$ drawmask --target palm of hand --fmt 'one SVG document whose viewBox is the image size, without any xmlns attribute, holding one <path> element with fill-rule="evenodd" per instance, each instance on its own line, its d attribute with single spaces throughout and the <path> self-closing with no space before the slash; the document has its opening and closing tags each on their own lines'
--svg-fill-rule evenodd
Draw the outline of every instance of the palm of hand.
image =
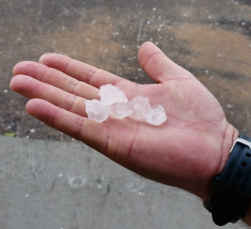
<svg viewBox="0 0 251 229">
<path fill-rule="evenodd" d="M 30 114 L 51 126 L 86 143 L 125 167 L 139 174 L 159 182 L 183 188 L 203 198 L 205 197 L 210 180 L 220 169 L 227 157 L 228 148 L 225 148 L 224 137 L 230 126 L 226 120 L 223 112 L 218 102 L 208 90 L 195 78 L 188 72 L 172 62 L 158 49 L 150 43 L 145 43 L 139 52 L 139 61 L 144 70 L 160 84 L 146 85 L 139 85 L 123 79 L 106 72 L 98 70 L 69 58 L 54 54 L 42 57 L 42 62 L 51 68 L 36 63 L 28 62 L 17 64 L 13 71 L 15 76 L 11 82 L 11 89 L 29 98 L 41 98 L 31 100 L 27 105 L 26 109 Z M 155 127 L 143 122 L 138 122 L 129 118 L 118 120 L 110 118 L 104 123 L 96 123 L 86 118 L 86 114 L 84 110 L 84 100 L 98 98 L 98 89 L 101 85 L 111 83 L 124 90 L 129 99 L 139 95 L 148 97 L 152 105 L 160 104 L 165 108 L 168 120 L 161 126 Z M 81 69 L 85 69 L 83 74 Z M 82 81 L 87 83 L 78 83 Z"/>
<path fill-rule="evenodd" d="M 223 155 L 223 140 L 225 132 L 228 126 L 224 113 L 219 103 L 207 89 L 196 79 L 189 74 L 180 78 L 177 76 L 162 83 L 155 85 L 137 85 L 134 91 L 127 95 L 131 98 L 139 94 L 148 97 L 152 105 L 156 104 L 160 104 L 165 108 L 167 115 L 167 120 L 162 126 L 156 127 L 150 125 L 144 122 L 137 122 L 131 119 L 125 120 L 125 124 L 121 126 L 121 121 L 110 120 L 109 124 L 110 139 L 114 144 L 108 149 L 108 153 L 112 159 L 141 175 L 160 182 L 169 184 L 183 188 L 197 194 L 201 191 L 203 184 L 214 176 L 220 168 L 222 160 L 226 160 L 227 155 Z M 118 85 L 123 89 L 129 87 L 125 84 Z"/>
</svg>

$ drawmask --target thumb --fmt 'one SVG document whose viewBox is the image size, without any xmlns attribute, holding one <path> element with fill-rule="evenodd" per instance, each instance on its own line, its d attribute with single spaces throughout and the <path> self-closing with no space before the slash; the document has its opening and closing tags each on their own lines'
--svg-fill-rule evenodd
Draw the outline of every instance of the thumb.
<svg viewBox="0 0 251 229">
<path fill-rule="evenodd" d="M 168 80 L 176 78 L 190 78 L 194 76 L 189 72 L 175 63 L 170 59 L 156 46 L 153 43 L 149 42 L 145 42 L 140 48 L 138 54 L 138 60 L 140 65 L 145 72 L 155 81 L 159 83 L 162 83 Z"/>
</svg>

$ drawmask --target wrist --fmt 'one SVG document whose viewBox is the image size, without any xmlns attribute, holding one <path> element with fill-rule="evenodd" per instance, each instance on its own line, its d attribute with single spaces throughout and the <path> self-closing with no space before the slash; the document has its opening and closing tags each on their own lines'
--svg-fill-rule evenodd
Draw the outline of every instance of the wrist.
<svg viewBox="0 0 251 229">
<path fill-rule="evenodd" d="M 235 222 L 239 218 L 250 225 L 251 223 L 251 207 L 249 206 L 250 200 L 250 191 L 251 183 L 250 168 L 251 162 L 250 158 L 251 150 L 251 138 L 249 138 L 243 134 L 241 134 L 238 139 L 234 144 L 231 148 L 231 154 L 229 158 L 223 167 L 220 171 L 220 175 L 216 177 L 212 185 L 209 198 L 205 204 L 206 208 L 212 213 L 214 221 L 217 225 L 224 225 L 228 222 Z"/>
<path fill-rule="evenodd" d="M 212 176 L 208 184 L 205 192 L 202 197 L 201 197 L 203 201 L 206 201 L 208 198 L 209 193 L 213 180 L 215 176 L 221 173 L 227 162 L 229 158 L 230 152 L 231 149 L 235 141 L 238 137 L 239 136 L 239 132 L 234 126 L 229 123 L 228 122 L 226 130 L 224 134 L 223 139 L 221 143 L 222 152 L 221 161 L 218 168 Z"/>
<path fill-rule="evenodd" d="M 229 123 L 228 124 L 223 140 L 222 147 L 222 158 L 221 163 L 217 172 L 215 175 L 217 175 L 221 173 L 227 162 L 229 158 L 230 152 L 231 149 L 235 141 L 238 137 L 239 136 L 239 132 L 234 126 Z"/>
</svg>

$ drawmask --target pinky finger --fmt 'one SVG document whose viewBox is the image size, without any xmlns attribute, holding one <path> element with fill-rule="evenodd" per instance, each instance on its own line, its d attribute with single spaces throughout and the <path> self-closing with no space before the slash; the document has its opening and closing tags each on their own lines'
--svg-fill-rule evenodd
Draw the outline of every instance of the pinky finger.
<svg viewBox="0 0 251 229">
<path fill-rule="evenodd" d="M 31 99 L 26 105 L 26 109 L 29 114 L 34 117 L 57 130 L 62 132 L 78 140 L 82 141 L 91 147 L 101 152 L 105 151 L 107 140 L 107 134 L 106 129 L 102 123 L 97 123 L 89 119 L 75 114 L 60 108 L 44 100 L 38 99 Z"/>
</svg>

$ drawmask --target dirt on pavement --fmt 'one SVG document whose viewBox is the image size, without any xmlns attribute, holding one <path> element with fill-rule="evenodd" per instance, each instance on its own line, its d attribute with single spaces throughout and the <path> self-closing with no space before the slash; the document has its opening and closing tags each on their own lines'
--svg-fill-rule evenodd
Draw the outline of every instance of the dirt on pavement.
<svg viewBox="0 0 251 229">
<path fill-rule="evenodd" d="M 251 28 L 251 8 L 250 1 L 212 0 L 201 1 L 197 0 L 160 0 L 148 1 L 131 0 L 89 1 L 78 0 L 50 1 L 42 0 L 36 1 L 0 0 L 0 112 L 0 134 L 28 138 L 72 141 L 72 139 L 48 127 L 26 114 L 25 107 L 27 99 L 10 91 L 9 82 L 12 76 L 12 67 L 18 62 L 24 60 L 37 61 L 43 53 L 54 52 L 64 54 L 136 82 L 141 83 L 152 83 L 151 79 L 142 71 L 137 62 L 137 52 L 140 45 L 144 42 L 150 40 L 160 47 L 168 57 L 189 70 L 214 94 L 221 104 L 229 121 L 242 132 L 251 135 Z"/>
</svg>

